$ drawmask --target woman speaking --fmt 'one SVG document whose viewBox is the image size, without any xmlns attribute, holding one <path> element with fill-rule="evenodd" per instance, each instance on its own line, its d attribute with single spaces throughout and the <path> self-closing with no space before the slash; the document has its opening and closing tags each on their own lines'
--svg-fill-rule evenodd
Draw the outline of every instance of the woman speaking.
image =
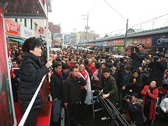
<svg viewBox="0 0 168 126">
<path fill-rule="evenodd" d="M 49 72 L 49 68 L 52 64 L 53 58 L 55 57 L 51 56 L 49 60 L 45 65 L 46 66 L 41 66 L 41 64 L 39 58 L 41 55 L 42 50 L 41 49 L 41 43 L 39 39 L 34 38 L 30 38 L 26 40 L 23 45 L 23 57 L 20 67 L 20 81 L 18 97 L 19 106 L 20 106 L 22 112 L 23 114 L 26 110 L 34 94 L 40 83 L 43 76 Z M 38 113 L 39 110 L 44 108 L 43 99 L 43 97 L 40 91 L 39 91 L 37 96 L 32 107 L 30 112 L 25 123 L 25 126 L 36 126 L 37 123 Z"/>
</svg>

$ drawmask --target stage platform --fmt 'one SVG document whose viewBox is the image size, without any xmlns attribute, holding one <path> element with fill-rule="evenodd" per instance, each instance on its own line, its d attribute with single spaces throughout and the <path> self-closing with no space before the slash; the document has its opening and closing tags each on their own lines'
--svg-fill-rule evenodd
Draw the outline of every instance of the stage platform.
<svg viewBox="0 0 168 126">
<path fill-rule="evenodd" d="M 49 126 L 50 124 L 50 117 L 51 113 L 52 103 L 53 102 L 49 101 L 48 104 L 50 108 L 49 109 L 49 115 L 47 116 L 42 117 L 38 117 L 37 124 L 37 126 Z M 16 116 L 17 122 L 17 126 L 18 126 L 19 123 L 23 115 L 20 109 L 19 108 L 19 104 L 18 103 L 14 103 Z"/>
</svg>

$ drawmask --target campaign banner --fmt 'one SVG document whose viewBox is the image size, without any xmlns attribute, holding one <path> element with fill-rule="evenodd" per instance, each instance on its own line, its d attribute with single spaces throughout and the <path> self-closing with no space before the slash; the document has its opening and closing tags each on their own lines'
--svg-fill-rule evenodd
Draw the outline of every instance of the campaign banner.
<svg viewBox="0 0 168 126">
<path fill-rule="evenodd" d="M 142 38 L 134 38 L 132 43 L 132 47 L 133 46 L 140 44 L 144 44 L 144 46 L 151 46 L 152 44 L 152 37 L 144 37 Z"/>
<path fill-rule="evenodd" d="M 168 34 L 163 34 L 161 35 L 154 35 L 152 39 L 152 46 L 157 46 L 168 47 Z"/>
<path fill-rule="evenodd" d="M 17 23 L 6 18 L 5 19 L 5 26 L 6 34 L 14 36 L 20 36 L 20 25 Z"/>
<path fill-rule="evenodd" d="M 2 10 L 0 8 L 0 55 L 1 53 L 0 58 L 0 125 L 3 126 L 13 126 L 14 124 L 13 113 L 12 104 L 13 104 L 11 100 L 10 89 L 11 89 L 10 87 L 11 83 L 10 83 L 9 79 L 12 79 L 8 77 L 8 69 L 10 68 L 7 68 L 7 59 L 6 57 L 7 53 L 5 41 L 4 29 L 3 18 Z"/>
</svg>

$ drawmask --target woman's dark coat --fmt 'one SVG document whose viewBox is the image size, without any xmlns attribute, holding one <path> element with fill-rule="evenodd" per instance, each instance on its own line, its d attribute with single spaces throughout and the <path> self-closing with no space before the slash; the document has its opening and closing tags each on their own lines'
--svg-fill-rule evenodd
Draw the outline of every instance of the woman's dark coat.
<svg viewBox="0 0 168 126">
<path fill-rule="evenodd" d="M 26 52 L 24 52 L 23 55 L 23 59 L 21 63 L 20 70 L 20 82 L 18 96 L 18 101 L 22 112 L 24 113 L 28 106 L 34 94 L 40 83 L 43 76 L 49 72 L 49 69 L 45 66 L 41 67 L 39 60 L 34 54 Z M 43 99 L 40 91 L 39 91 L 35 101 L 32 107 L 33 110 L 42 109 L 44 108 Z"/>
</svg>

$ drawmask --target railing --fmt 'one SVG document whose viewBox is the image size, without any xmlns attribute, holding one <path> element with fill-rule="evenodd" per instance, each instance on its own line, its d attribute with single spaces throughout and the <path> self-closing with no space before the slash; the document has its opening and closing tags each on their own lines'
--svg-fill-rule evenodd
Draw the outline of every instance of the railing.
<svg viewBox="0 0 168 126">
<path fill-rule="evenodd" d="M 38 92 L 39 92 L 44 80 L 46 76 L 47 75 L 43 76 L 42 80 L 41 80 L 40 84 L 36 90 L 36 91 L 28 106 L 20 122 L 18 126 L 23 126 L 27 118 L 27 116 L 28 116 L 31 109 L 38 94 Z"/>
</svg>

